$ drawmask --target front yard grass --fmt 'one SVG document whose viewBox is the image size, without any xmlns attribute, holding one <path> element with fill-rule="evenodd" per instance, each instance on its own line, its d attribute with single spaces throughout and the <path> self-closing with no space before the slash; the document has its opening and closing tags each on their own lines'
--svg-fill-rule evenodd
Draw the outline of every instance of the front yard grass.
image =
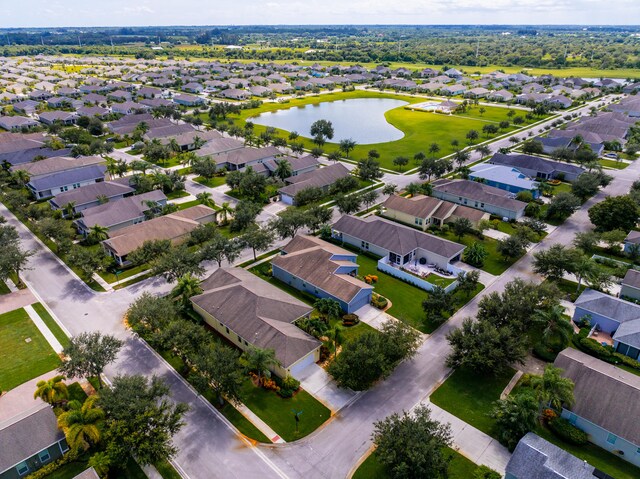
<svg viewBox="0 0 640 479">
<path fill-rule="evenodd" d="M 0 315 L 0 350 L 6 353 L 4 358 L 0 363 L 0 391 L 7 391 L 29 380 L 41 375 L 58 367 L 60 363 L 60 359 L 44 338 L 23 308 Z M 30 338 L 30 342 L 26 342 L 27 338 Z"/>
<path fill-rule="evenodd" d="M 493 426 L 495 421 L 489 416 L 494 406 L 494 402 L 498 400 L 500 395 L 515 373 L 512 369 L 495 377 L 478 375 L 475 371 L 458 369 L 430 396 L 430 401 L 488 435 L 494 436 Z"/>
<path fill-rule="evenodd" d="M 624 162 L 622 161 L 618 161 L 606 159 L 600 159 L 599 162 L 601 166 L 610 168 L 615 169 L 624 169 L 629 166 L 629 163 Z"/>
<path fill-rule="evenodd" d="M 213 178 L 207 179 L 201 176 L 196 177 L 192 180 L 207 187 L 214 188 L 226 184 L 226 176 L 214 176 Z"/>
<path fill-rule="evenodd" d="M 191 194 L 184 190 L 180 190 L 178 191 L 172 191 L 166 194 L 166 196 L 168 200 L 172 200 L 189 196 Z"/>
<path fill-rule="evenodd" d="M 248 377 L 243 384 L 241 395 L 244 404 L 267 424 L 281 437 L 288 442 L 294 441 L 303 437 L 314 431 L 330 418 L 331 413 L 329 409 L 304 390 L 299 390 L 294 397 L 286 399 L 281 398 L 276 392 L 256 387 Z M 298 425 L 299 431 L 295 431 L 296 423 L 292 409 L 297 412 L 302 411 Z"/>
<path fill-rule="evenodd" d="M 67 347 L 70 343 L 69 337 L 64 333 L 62 329 L 58 324 L 41 303 L 35 303 L 31 305 L 55 337 L 60 343 L 63 347 Z"/>
<path fill-rule="evenodd" d="M 265 436 L 262 432 L 238 411 L 235 407 L 228 403 L 224 403 L 226 404 L 219 410 L 223 416 L 227 419 L 245 436 L 251 440 L 263 443 L 271 443 L 271 440 Z"/>
<path fill-rule="evenodd" d="M 453 449 L 446 447 L 445 450 L 450 454 L 452 458 L 449 465 L 448 474 L 448 479 L 469 479 L 473 477 L 474 472 L 478 466 L 474 463 Z M 390 479 L 391 475 L 385 467 L 378 459 L 374 450 L 358 468 L 351 479 Z"/>
</svg>

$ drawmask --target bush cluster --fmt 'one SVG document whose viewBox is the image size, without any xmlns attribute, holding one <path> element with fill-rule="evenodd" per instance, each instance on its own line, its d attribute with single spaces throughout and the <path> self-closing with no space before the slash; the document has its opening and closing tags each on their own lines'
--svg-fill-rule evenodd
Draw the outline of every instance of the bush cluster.
<svg viewBox="0 0 640 479">
<path fill-rule="evenodd" d="M 559 417 L 548 422 L 549 427 L 554 434 L 560 438 L 572 444 L 579 445 L 584 445 L 588 443 L 588 434 L 573 425 L 564 418 Z"/>
</svg>

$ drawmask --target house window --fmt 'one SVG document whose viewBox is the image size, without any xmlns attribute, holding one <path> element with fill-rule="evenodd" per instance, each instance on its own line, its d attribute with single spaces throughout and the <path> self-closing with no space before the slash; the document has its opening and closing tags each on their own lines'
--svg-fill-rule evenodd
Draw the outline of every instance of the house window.
<svg viewBox="0 0 640 479">
<path fill-rule="evenodd" d="M 20 477 L 28 473 L 29 472 L 29 468 L 25 461 L 16 466 L 16 469 Z"/>
<path fill-rule="evenodd" d="M 419 226 L 423 225 L 423 219 L 419 218 L 415 218 L 415 224 L 417 225 L 421 225 Z"/>
<path fill-rule="evenodd" d="M 364 241 L 361 241 L 361 248 L 366 249 L 368 250 L 369 248 L 369 243 Z"/>
<path fill-rule="evenodd" d="M 484 208 L 485 206 L 485 204 L 483 203 L 481 203 L 481 208 Z"/>
<path fill-rule="evenodd" d="M 640 446 L 638 449 L 637 447 L 636 454 L 640 455 Z"/>
<path fill-rule="evenodd" d="M 609 433 L 607 439 L 607 443 L 614 445 L 616 443 L 617 437 L 617 436 L 611 433 Z"/>
<path fill-rule="evenodd" d="M 575 425 L 577 420 L 577 415 L 573 413 L 572 412 L 569 416 L 569 422 L 573 425 Z"/>
<path fill-rule="evenodd" d="M 39 460 L 43 463 L 49 461 L 51 457 L 49 453 L 48 449 L 46 449 L 38 453 Z"/>
<path fill-rule="evenodd" d="M 477 209 L 478 205 L 478 202 L 475 202 L 475 206 Z"/>
</svg>

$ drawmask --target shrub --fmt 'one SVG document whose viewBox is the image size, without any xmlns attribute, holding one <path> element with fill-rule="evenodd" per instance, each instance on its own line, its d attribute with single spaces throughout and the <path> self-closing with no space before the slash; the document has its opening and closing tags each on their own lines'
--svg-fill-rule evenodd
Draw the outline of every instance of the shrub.
<svg viewBox="0 0 640 479">
<path fill-rule="evenodd" d="M 289 389 L 293 391 L 299 389 L 300 385 L 300 381 L 299 381 L 295 378 L 289 375 L 282 380 L 282 387 L 286 389 Z"/>
<path fill-rule="evenodd" d="M 533 348 L 533 354 L 537 357 L 542 360 L 550 363 L 554 362 L 557 356 L 558 352 L 554 350 L 541 342 L 536 344 Z"/>
<path fill-rule="evenodd" d="M 482 465 L 477 467 L 474 471 L 473 475 L 473 479 L 500 479 L 502 478 L 501 474 L 485 465 Z"/>
<path fill-rule="evenodd" d="M 591 338 L 581 338 L 578 343 L 580 348 L 587 353 L 594 356 L 604 360 L 610 362 L 613 356 L 613 348 L 604 346 L 599 343 L 595 340 Z"/>
<path fill-rule="evenodd" d="M 353 326 L 359 323 L 359 316 L 353 313 L 348 313 L 350 314 L 345 314 L 342 318 L 342 320 L 343 326 L 348 327 Z"/>
<path fill-rule="evenodd" d="M 584 445 L 588 443 L 588 434 L 579 429 L 563 418 L 560 417 L 549 421 L 549 427 L 554 434 L 560 438 L 572 444 L 579 445 Z"/>
<path fill-rule="evenodd" d="M 628 356 L 615 352 L 614 354 L 613 352 L 613 357 L 617 359 L 623 364 L 629 367 L 640 370 L 640 362 Z"/>
</svg>

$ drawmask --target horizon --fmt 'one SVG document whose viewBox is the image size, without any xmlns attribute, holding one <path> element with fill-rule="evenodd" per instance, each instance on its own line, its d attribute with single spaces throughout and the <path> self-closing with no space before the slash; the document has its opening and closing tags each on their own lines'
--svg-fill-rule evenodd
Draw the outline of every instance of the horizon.
<svg viewBox="0 0 640 479">
<path fill-rule="evenodd" d="M 253 0 L 240 0 L 232 4 L 214 5 L 204 0 L 183 0 L 178 11 L 170 0 L 142 0 L 133 6 L 126 0 L 110 0 L 88 7 L 81 0 L 31 0 L 29 10 L 15 3 L 5 7 L 0 23 L 0 28 L 93 28 L 154 26 L 159 27 L 186 26 L 201 27 L 214 25 L 223 26 L 317 26 L 321 25 L 368 26 L 475 25 L 518 26 L 542 25 L 557 26 L 565 25 L 586 26 L 637 26 L 640 22 L 640 11 L 633 0 L 611 0 L 605 3 L 592 0 L 411 0 L 392 6 L 380 0 L 352 0 L 346 3 L 339 0 L 310 0 L 304 3 L 297 0 L 271 0 L 264 3 Z M 352 19 L 357 18 L 358 22 L 342 23 L 345 18 Z M 456 22 L 450 21 L 455 16 Z"/>
</svg>

